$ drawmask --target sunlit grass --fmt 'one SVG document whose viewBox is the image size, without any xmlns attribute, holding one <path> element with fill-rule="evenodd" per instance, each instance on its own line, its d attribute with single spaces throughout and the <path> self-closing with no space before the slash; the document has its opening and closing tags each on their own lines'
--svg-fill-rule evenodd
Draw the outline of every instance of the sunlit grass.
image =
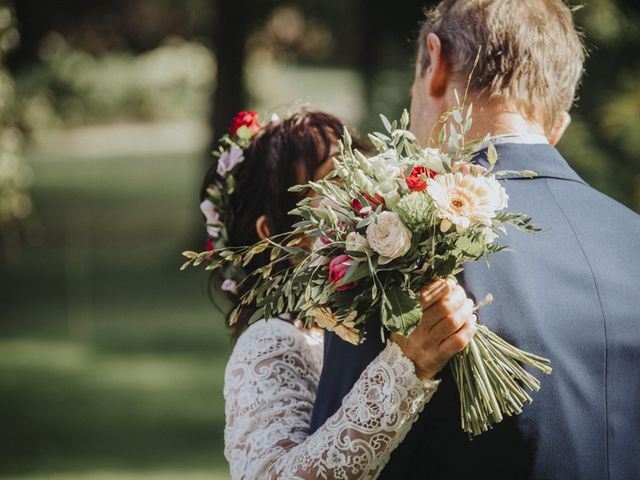
<svg viewBox="0 0 640 480">
<path fill-rule="evenodd" d="M 7 260 L 0 272 L 0 478 L 41 479 L 228 479 L 227 467 L 222 452 L 224 422 L 222 388 L 224 366 L 232 345 L 221 318 L 205 295 L 206 274 L 200 271 L 178 272 L 183 249 L 200 247 L 198 208 L 199 179 L 205 167 L 206 154 L 196 152 L 173 155 L 108 156 L 92 158 L 49 158 L 44 151 L 31 155 L 36 181 L 33 191 L 37 209 L 36 224 L 28 246 Z"/>
</svg>

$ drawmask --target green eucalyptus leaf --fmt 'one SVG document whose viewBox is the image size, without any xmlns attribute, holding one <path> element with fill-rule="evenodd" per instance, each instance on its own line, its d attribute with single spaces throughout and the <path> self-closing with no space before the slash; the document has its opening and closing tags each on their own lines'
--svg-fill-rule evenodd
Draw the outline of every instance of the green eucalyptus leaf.
<svg viewBox="0 0 640 480">
<path fill-rule="evenodd" d="M 418 301 L 413 292 L 403 290 L 399 288 L 394 288 L 386 292 L 390 307 L 390 316 L 386 318 L 385 326 L 391 331 L 399 333 L 402 335 L 408 335 L 419 323 L 422 317 L 422 309 Z"/>
</svg>

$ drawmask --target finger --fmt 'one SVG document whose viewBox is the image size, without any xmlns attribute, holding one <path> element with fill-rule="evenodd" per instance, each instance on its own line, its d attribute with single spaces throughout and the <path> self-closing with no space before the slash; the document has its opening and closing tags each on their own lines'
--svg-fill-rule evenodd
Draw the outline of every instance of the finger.
<svg viewBox="0 0 640 480">
<path fill-rule="evenodd" d="M 476 330 L 477 317 L 473 314 L 464 325 L 460 329 L 440 343 L 438 350 L 444 355 L 449 357 L 449 358 L 462 351 L 469 343 L 475 334 Z"/>
<path fill-rule="evenodd" d="M 437 301 L 431 306 L 423 311 L 422 320 L 421 325 L 431 328 L 442 319 L 447 316 L 456 312 L 463 304 L 467 298 L 466 294 L 462 288 L 458 286 L 456 286 L 451 293 Z"/>
<path fill-rule="evenodd" d="M 467 298 L 462 304 L 458 310 L 451 314 L 444 317 L 431 328 L 430 333 L 440 341 L 445 339 L 457 331 L 469 320 L 473 313 L 473 301 Z"/>
<path fill-rule="evenodd" d="M 439 279 L 421 289 L 418 296 L 418 300 L 422 309 L 426 309 L 433 305 L 433 304 L 451 291 L 451 285 L 449 281 L 445 279 Z"/>
</svg>

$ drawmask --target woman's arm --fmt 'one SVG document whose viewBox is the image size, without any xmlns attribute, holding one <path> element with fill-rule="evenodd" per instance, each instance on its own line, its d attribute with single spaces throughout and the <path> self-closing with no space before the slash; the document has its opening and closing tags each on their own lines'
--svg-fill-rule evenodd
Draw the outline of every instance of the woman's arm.
<svg viewBox="0 0 640 480">
<path fill-rule="evenodd" d="M 320 371 L 319 344 L 312 345 L 306 336 L 290 324 L 276 320 L 254 324 L 240 337 L 227 368 L 225 379 L 225 392 L 227 424 L 225 431 L 225 451 L 234 479 L 374 479 L 387 461 L 392 451 L 403 439 L 425 404 L 431 397 L 439 382 L 431 380 L 446 364 L 450 358 L 465 348 L 475 332 L 475 319 L 472 302 L 461 288 L 449 281 L 439 280 L 423 288 L 418 295 L 423 312 L 419 325 L 406 337 L 392 336 L 393 341 L 371 362 L 345 397 L 339 410 L 313 434 L 309 435 L 309 424 Z"/>
<path fill-rule="evenodd" d="M 420 412 L 437 387 L 439 381 L 421 380 L 416 377 L 413 362 L 403 355 L 397 344 L 390 342 L 366 369 L 344 400 L 340 409 L 312 435 L 307 435 L 319 373 L 319 365 L 316 357 L 318 346 L 310 346 L 306 337 L 292 326 L 276 320 L 253 325 L 239 340 L 227 368 L 225 379 L 225 397 L 226 405 L 225 452 L 234 479 L 313 479 L 321 478 L 360 479 L 375 478 L 387 461 L 392 451 L 403 439 Z"/>
</svg>

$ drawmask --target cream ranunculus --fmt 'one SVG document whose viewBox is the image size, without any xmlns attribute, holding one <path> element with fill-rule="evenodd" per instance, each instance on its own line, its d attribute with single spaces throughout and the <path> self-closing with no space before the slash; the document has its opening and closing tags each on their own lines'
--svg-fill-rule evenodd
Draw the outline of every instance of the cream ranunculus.
<svg viewBox="0 0 640 480">
<path fill-rule="evenodd" d="M 379 214 L 376 219 L 369 224 L 366 231 L 366 236 L 370 247 L 380 255 L 378 263 L 382 265 L 391 262 L 393 259 L 401 257 L 407 253 L 411 246 L 412 233 L 402 222 L 398 214 L 394 212 L 388 212 L 386 211 Z"/>
<path fill-rule="evenodd" d="M 369 255 L 371 254 L 371 249 L 367 240 L 365 237 L 356 232 L 350 232 L 347 236 L 345 242 L 345 247 L 347 252 L 360 252 Z M 366 260 L 366 257 L 351 257 L 357 261 L 361 261 Z"/>
<path fill-rule="evenodd" d="M 492 177 L 465 175 L 460 172 L 440 175 L 430 181 L 427 187 L 427 192 L 433 200 L 438 215 L 441 220 L 441 230 L 446 233 L 454 224 L 457 232 L 462 233 L 473 224 L 491 225 L 491 221 L 499 210 L 506 208 L 508 196 L 501 185 Z"/>
</svg>

